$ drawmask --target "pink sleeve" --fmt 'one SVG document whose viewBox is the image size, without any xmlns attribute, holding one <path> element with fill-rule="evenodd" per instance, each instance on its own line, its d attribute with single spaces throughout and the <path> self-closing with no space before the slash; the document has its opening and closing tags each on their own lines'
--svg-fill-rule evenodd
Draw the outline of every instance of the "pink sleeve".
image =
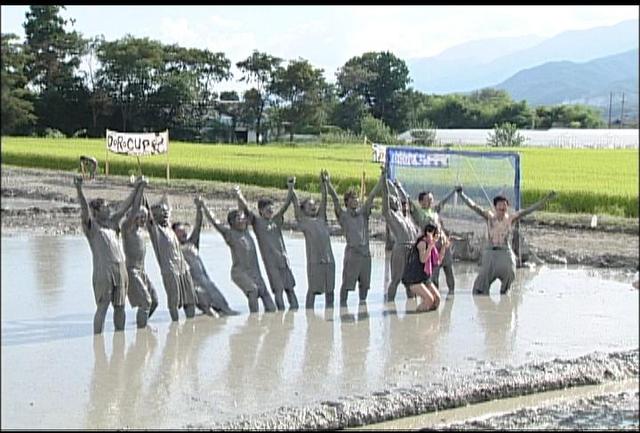
<svg viewBox="0 0 640 433">
<path fill-rule="evenodd" d="M 425 262 L 424 267 L 424 272 L 429 276 L 431 276 L 433 271 L 434 263 L 436 267 L 437 266 L 439 259 L 439 254 L 436 247 L 434 246 L 431 251 L 430 255 Z"/>
</svg>

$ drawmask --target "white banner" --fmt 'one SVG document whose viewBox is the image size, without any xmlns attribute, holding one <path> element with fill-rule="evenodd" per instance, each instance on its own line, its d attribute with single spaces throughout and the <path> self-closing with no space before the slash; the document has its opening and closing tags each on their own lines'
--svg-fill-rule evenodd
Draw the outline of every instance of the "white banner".
<svg viewBox="0 0 640 433">
<path fill-rule="evenodd" d="M 160 154 L 168 152 L 169 137 L 168 130 L 162 132 L 150 133 L 130 133 L 113 131 L 107 129 L 106 134 L 106 139 L 107 149 L 112 152 L 120 154 L 125 154 L 138 156 Z"/>
</svg>

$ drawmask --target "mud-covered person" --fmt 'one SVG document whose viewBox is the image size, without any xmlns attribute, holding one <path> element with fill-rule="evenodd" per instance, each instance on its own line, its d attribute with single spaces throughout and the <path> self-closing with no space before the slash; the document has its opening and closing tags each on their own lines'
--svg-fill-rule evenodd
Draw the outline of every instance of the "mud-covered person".
<svg viewBox="0 0 640 433">
<path fill-rule="evenodd" d="M 201 206 L 207 218 L 221 235 L 230 249 L 232 258 L 231 279 L 241 290 L 247 298 L 250 313 L 259 313 L 259 301 L 261 299 L 265 312 L 274 312 L 276 307 L 270 295 L 260 271 L 255 243 L 248 230 L 248 221 L 243 211 L 237 209 L 231 210 L 227 215 L 227 221 L 230 227 L 224 226 L 209 210 L 203 201 Z"/>
<path fill-rule="evenodd" d="M 197 305 L 206 315 L 214 315 L 214 312 L 223 316 L 240 314 L 236 311 L 231 309 L 227 301 L 222 293 L 217 286 L 209 276 L 200 255 L 200 238 L 203 222 L 202 198 L 197 196 L 194 200 L 196 207 L 196 219 L 192 229 L 189 224 L 177 222 L 172 225 L 172 227 L 181 244 L 183 255 L 189 265 L 190 271 L 197 297 Z"/>
<path fill-rule="evenodd" d="M 290 265 L 282 233 L 282 227 L 284 223 L 284 215 L 291 203 L 291 191 L 287 196 L 286 200 L 278 210 L 274 212 L 273 201 L 269 198 L 263 197 L 258 200 L 258 215 L 251 210 L 239 187 L 235 186 L 233 190 L 237 197 L 239 209 L 244 212 L 253 228 L 261 254 L 271 289 L 278 310 L 283 311 L 285 307 L 283 294 L 286 294 L 290 309 L 295 310 L 300 307 L 294 290 L 296 283 Z"/>
<path fill-rule="evenodd" d="M 157 292 L 145 270 L 146 240 L 144 235 L 148 214 L 147 208 L 141 205 L 142 194 L 138 194 L 127 216 L 121 225 L 122 239 L 129 282 L 128 296 L 131 307 L 138 307 L 136 318 L 137 328 L 144 328 L 158 306 L 158 297 Z"/>
<path fill-rule="evenodd" d="M 322 170 L 320 174 L 321 200 L 319 206 L 312 198 L 306 198 L 300 201 L 295 190 L 295 177 L 290 177 L 287 182 L 294 208 L 297 227 L 304 234 L 305 240 L 305 246 L 307 281 L 307 291 L 305 303 L 305 309 L 313 309 L 316 295 L 325 295 L 325 311 L 327 312 L 334 307 L 335 275 L 335 262 L 330 239 L 330 233 L 326 211 L 327 199 L 326 171 Z"/>
<path fill-rule="evenodd" d="M 165 194 L 161 201 L 150 208 L 146 199 L 145 204 L 150 212 L 147 222 L 147 228 L 156 257 L 160 268 L 170 314 L 171 320 L 175 322 L 179 320 L 178 310 L 182 307 L 187 318 L 193 318 L 195 314 L 196 295 L 189 267 L 183 255 L 180 243 L 170 224 L 171 207 Z"/>
<path fill-rule="evenodd" d="M 97 307 L 93 322 L 94 334 L 99 334 L 103 332 L 105 319 L 109 304 L 113 305 L 114 312 L 113 317 L 115 330 L 123 330 L 125 326 L 125 306 L 129 281 L 126 266 L 125 254 L 120 239 L 120 222 L 131 207 L 136 197 L 142 194 L 146 180 L 139 178 L 136 182 L 133 190 L 128 197 L 113 210 L 107 201 L 101 198 L 92 199 L 88 204 L 82 188 L 83 181 L 82 176 L 75 176 L 74 181 L 77 191 L 81 212 L 82 229 L 89 243 L 92 254 L 93 270 L 92 280 L 95 300 Z"/>
<path fill-rule="evenodd" d="M 498 195 L 493 198 L 494 209 L 484 210 L 479 206 L 464 193 L 461 186 L 457 186 L 456 190 L 462 199 L 468 206 L 485 220 L 487 224 L 487 234 L 488 242 L 482 254 L 481 268 L 473 286 L 473 294 L 489 294 L 491 284 L 498 278 L 501 282 L 500 294 L 507 294 L 515 278 L 516 266 L 516 259 L 511 244 L 514 224 L 523 217 L 543 207 L 545 203 L 557 196 L 555 191 L 551 191 L 548 195 L 528 208 L 519 211 L 509 212 L 509 201 L 504 195 Z"/>
<path fill-rule="evenodd" d="M 345 208 L 340 205 L 338 196 L 330 180 L 328 172 L 326 174 L 326 185 L 333 200 L 336 217 L 343 230 L 346 241 L 343 263 L 342 282 L 340 290 L 340 307 L 346 307 L 349 292 L 354 291 L 357 282 L 359 293 L 359 300 L 362 304 L 366 301 L 370 287 L 371 271 L 371 258 L 369 238 L 369 222 L 374 199 L 382 187 L 384 180 L 381 176 L 374 187 L 370 192 L 361 206 L 356 192 L 350 188 L 343 196 Z"/>
<path fill-rule="evenodd" d="M 419 231 L 412 218 L 403 212 L 402 199 L 402 194 L 397 190 L 397 186 L 389 180 L 385 179 L 382 191 L 382 214 L 394 239 L 394 243 L 391 251 L 390 266 L 390 271 L 391 277 L 387 287 L 385 301 L 394 302 L 398 286 L 401 282 L 408 256 L 415 242 L 419 235 Z M 413 293 L 406 287 L 407 297 L 412 297 Z M 383 169 L 382 177 L 386 177 L 386 173 Z"/>
</svg>

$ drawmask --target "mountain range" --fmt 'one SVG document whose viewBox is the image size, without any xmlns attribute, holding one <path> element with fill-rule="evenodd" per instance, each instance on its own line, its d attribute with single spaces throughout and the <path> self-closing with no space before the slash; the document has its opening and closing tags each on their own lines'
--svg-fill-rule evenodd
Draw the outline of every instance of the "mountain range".
<svg viewBox="0 0 640 433">
<path fill-rule="evenodd" d="M 608 105 L 610 92 L 625 93 L 631 105 L 638 105 L 638 62 L 639 20 L 633 19 L 610 26 L 564 32 L 547 39 L 531 35 L 512 38 L 500 38 L 471 41 L 448 49 L 433 57 L 408 60 L 408 64 L 414 88 L 428 94 L 464 93 L 488 87 L 503 89 L 509 92 L 514 100 L 525 100 L 532 105 L 567 103 L 583 103 L 599 106 Z"/>
<path fill-rule="evenodd" d="M 596 59 L 588 62 L 578 63 L 569 61 L 549 62 L 533 68 L 522 70 L 503 82 L 490 87 L 506 90 L 514 100 L 525 100 L 532 105 L 540 105 L 568 103 L 581 103 L 600 106 L 608 104 L 611 92 L 620 95 L 624 92 L 630 102 L 635 96 L 637 106 L 639 76 L 638 71 L 639 51 L 638 48 L 621 53 Z"/>
</svg>

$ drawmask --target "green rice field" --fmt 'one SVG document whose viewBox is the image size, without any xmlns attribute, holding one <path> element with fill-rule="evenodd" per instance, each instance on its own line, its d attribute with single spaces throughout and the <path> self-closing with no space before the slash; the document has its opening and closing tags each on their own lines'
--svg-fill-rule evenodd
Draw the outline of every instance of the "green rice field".
<svg viewBox="0 0 640 433">
<path fill-rule="evenodd" d="M 374 185 L 380 173 L 379 163 L 371 162 L 371 148 L 365 145 L 343 144 L 307 144 L 294 146 L 281 144 L 253 145 L 199 144 L 171 141 L 170 154 L 140 157 L 142 172 L 149 177 L 165 178 L 168 159 L 171 178 L 225 181 L 286 189 L 286 177 L 292 175 L 297 176 L 297 187 L 302 190 L 317 191 L 319 186 L 319 171 L 325 167 L 329 172 L 338 192 L 359 184 L 364 170 L 368 190 Z M 637 149 L 588 149 L 526 148 L 502 148 L 501 151 L 518 152 L 521 156 L 521 186 L 523 207 L 531 204 L 553 189 L 558 192 L 558 197 L 546 206 L 546 211 L 570 213 L 594 213 L 638 218 L 639 153 Z M 18 137 L 3 137 L 1 148 L 2 164 L 74 171 L 79 171 L 78 159 L 80 155 L 91 155 L 98 159 L 101 173 L 104 173 L 106 150 L 105 139 L 57 139 Z M 135 157 L 108 153 L 109 173 L 123 175 L 138 173 L 138 161 Z M 466 147 L 465 150 L 491 151 L 492 148 Z"/>
</svg>

